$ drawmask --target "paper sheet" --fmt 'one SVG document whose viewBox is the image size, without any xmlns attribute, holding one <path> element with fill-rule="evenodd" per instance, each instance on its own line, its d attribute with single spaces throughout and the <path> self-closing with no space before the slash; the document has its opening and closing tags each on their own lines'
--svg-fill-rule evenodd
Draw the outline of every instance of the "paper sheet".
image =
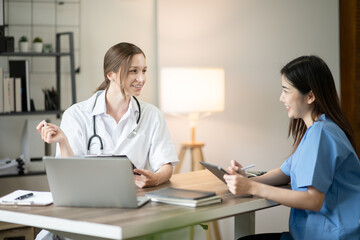
<svg viewBox="0 0 360 240">
<path fill-rule="evenodd" d="M 32 191 L 26 190 L 17 190 L 13 192 L 0 198 L 0 204 L 5 205 L 24 205 L 43 206 L 48 205 L 53 203 L 53 200 L 51 192 Z M 33 196 L 20 200 L 14 200 L 18 197 L 29 193 L 33 193 Z"/>
</svg>

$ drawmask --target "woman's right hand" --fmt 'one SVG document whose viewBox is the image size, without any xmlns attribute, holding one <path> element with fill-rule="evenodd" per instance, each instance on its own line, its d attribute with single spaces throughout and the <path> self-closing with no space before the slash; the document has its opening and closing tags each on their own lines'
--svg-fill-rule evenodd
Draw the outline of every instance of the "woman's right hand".
<svg viewBox="0 0 360 240">
<path fill-rule="evenodd" d="M 228 167 L 228 173 L 230 174 L 226 174 L 225 173 L 224 178 L 228 187 L 230 191 L 231 192 L 236 195 L 247 195 L 251 189 L 251 181 L 249 181 L 246 174 L 244 170 L 241 170 L 243 166 L 235 160 L 231 160 L 231 166 Z"/>
<path fill-rule="evenodd" d="M 233 175 L 234 174 L 240 174 L 244 176 L 245 177 L 247 177 L 246 173 L 244 173 L 246 172 L 240 169 L 243 167 L 241 164 L 234 160 L 231 160 L 231 166 L 228 167 L 228 170 L 229 174 Z"/>
<path fill-rule="evenodd" d="M 48 123 L 44 120 L 40 122 L 36 128 L 38 132 L 39 132 L 41 136 L 43 141 L 47 143 L 62 143 L 66 141 L 66 137 L 64 133 L 61 129 L 61 128 L 53 124 L 49 123 Z"/>
</svg>

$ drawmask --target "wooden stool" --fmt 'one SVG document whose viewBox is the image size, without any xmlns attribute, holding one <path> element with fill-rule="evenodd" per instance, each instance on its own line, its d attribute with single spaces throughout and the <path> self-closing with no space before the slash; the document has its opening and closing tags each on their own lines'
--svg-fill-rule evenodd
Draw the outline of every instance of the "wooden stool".
<svg viewBox="0 0 360 240">
<path fill-rule="evenodd" d="M 188 148 L 190 150 L 191 156 L 191 171 L 204 169 L 204 168 L 199 162 L 204 160 L 202 151 L 202 147 L 205 145 L 204 142 L 182 142 L 181 144 L 181 148 L 178 156 L 179 160 L 179 162 L 175 167 L 174 173 L 176 174 L 180 172 L 180 169 L 183 163 L 185 154 Z"/>
<path fill-rule="evenodd" d="M 202 147 L 205 145 L 204 142 L 197 142 L 193 141 L 195 142 L 182 142 L 181 144 L 181 148 L 178 156 L 179 160 L 179 163 L 175 166 L 174 173 L 176 174 L 180 172 L 180 169 L 184 161 L 184 157 L 187 150 L 189 149 L 191 154 L 191 171 L 204 169 L 204 168 L 200 163 L 200 161 L 204 161 L 204 159 L 202 151 Z M 208 229 L 204 231 L 206 231 L 206 239 L 208 240 L 212 240 L 212 236 L 211 232 L 212 228 L 214 231 L 215 239 L 220 240 L 221 238 L 217 220 L 212 222 L 208 222 L 204 225 L 208 225 Z M 194 240 L 194 226 L 190 226 L 190 240 Z"/>
</svg>

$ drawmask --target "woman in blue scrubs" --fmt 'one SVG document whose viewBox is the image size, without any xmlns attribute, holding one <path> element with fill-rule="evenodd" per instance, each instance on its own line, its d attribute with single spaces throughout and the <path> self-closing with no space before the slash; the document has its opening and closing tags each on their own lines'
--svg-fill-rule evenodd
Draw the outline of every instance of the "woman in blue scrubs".
<svg viewBox="0 0 360 240">
<path fill-rule="evenodd" d="M 292 153 L 280 168 L 274 169 L 261 176 L 249 179 L 241 169 L 242 165 L 233 160 L 228 170 L 230 174 L 224 176 L 230 191 L 234 194 L 251 194 L 274 201 L 291 208 L 289 223 L 289 233 L 269 234 L 262 234 L 245 237 L 242 239 L 360 239 L 360 162 L 355 150 L 355 146 L 351 127 L 341 109 L 332 74 L 324 61 L 317 56 L 302 56 L 290 62 L 281 70 L 282 80 L 282 93 L 279 100 L 284 104 L 290 120 L 289 133 L 294 139 L 294 147 Z M 291 183 L 291 189 L 278 188 L 273 186 Z"/>
</svg>

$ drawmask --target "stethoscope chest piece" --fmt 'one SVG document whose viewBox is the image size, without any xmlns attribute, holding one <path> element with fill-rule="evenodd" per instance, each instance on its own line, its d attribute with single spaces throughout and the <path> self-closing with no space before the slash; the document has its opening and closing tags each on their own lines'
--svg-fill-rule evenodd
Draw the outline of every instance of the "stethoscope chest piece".
<svg viewBox="0 0 360 240">
<path fill-rule="evenodd" d="M 132 138 L 135 137 L 137 133 L 136 129 L 134 130 L 129 134 L 128 138 Z"/>
</svg>

